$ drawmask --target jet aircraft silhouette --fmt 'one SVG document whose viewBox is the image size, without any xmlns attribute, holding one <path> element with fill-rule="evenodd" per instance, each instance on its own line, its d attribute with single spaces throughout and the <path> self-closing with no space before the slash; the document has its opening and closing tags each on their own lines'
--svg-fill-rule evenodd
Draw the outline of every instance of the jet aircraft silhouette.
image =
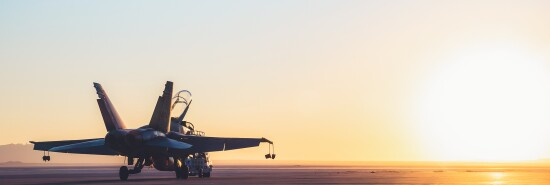
<svg viewBox="0 0 550 185">
<path fill-rule="evenodd" d="M 34 146 L 34 150 L 44 151 L 43 161 L 48 161 L 52 158 L 45 152 L 56 152 L 82 154 L 125 156 L 129 165 L 134 165 L 132 170 L 125 166 L 121 166 L 119 170 L 119 176 L 121 180 L 126 180 L 130 174 L 139 174 L 144 166 L 151 166 L 160 171 L 174 171 L 177 179 L 187 179 L 190 174 L 202 177 L 210 177 L 210 170 L 204 164 L 208 161 L 207 152 L 231 150 L 258 146 L 262 142 L 270 143 L 270 153 L 265 157 L 275 159 L 275 154 L 271 154 L 271 148 L 274 143 L 265 138 L 241 138 L 207 137 L 203 132 L 195 131 L 192 123 L 183 120 L 193 100 L 181 97 L 179 92 L 173 105 L 172 103 L 173 83 L 167 80 L 162 96 L 159 96 L 149 124 L 136 129 L 127 129 L 106 93 L 99 83 L 93 83 L 99 97 L 97 101 L 107 132 L 104 138 L 98 138 L 74 140 L 48 141 L 38 142 L 30 141 Z M 178 103 L 183 103 L 185 108 L 179 117 L 171 117 L 171 109 Z M 201 159 L 203 163 L 195 164 L 190 171 L 190 165 L 197 159 Z M 179 91 L 189 93 L 188 91 Z"/>
</svg>

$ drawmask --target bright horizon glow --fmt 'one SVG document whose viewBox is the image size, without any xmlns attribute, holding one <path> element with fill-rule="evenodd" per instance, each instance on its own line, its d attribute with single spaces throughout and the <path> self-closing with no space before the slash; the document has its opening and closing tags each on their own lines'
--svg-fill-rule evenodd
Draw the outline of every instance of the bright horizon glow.
<svg viewBox="0 0 550 185">
<path fill-rule="evenodd" d="M 545 69 L 544 62 L 536 55 L 529 52 L 518 43 L 488 43 L 468 47 L 449 59 L 430 79 L 418 103 L 419 131 L 425 135 L 424 141 L 439 160 L 452 161 L 513 161 L 536 160 L 544 157 L 544 150 L 548 145 L 549 138 L 547 132 L 550 128 L 548 112 L 550 104 L 550 93 L 548 73 Z"/>
</svg>

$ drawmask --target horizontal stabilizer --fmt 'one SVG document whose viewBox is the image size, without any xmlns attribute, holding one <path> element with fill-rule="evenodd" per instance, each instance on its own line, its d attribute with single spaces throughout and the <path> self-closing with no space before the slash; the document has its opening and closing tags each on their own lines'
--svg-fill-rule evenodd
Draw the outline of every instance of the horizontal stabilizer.
<svg viewBox="0 0 550 185">
<path fill-rule="evenodd" d="M 48 150 L 49 151 L 56 152 L 69 153 L 88 154 L 109 155 L 118 155 L 118 154 L 104 145 L 105 141 L 105 139 L 98 139 L 94 140 L 88 141 L 83 142 L 66 145 L 54 147 Z"/>
<path fill-rule="evenodd" d="M 179 150 L 187 149 L 192 147 L 192 145 L 182 142 L 167 138 L 159 138 L 146 142 L 145 145 L 149 146 L 158 147 L 162 147 Z"/>
</svg>

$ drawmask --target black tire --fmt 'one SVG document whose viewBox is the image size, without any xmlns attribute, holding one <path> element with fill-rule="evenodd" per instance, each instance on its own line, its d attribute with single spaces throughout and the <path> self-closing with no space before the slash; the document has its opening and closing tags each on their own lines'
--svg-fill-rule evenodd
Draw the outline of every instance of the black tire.
<svg viewBox="0 0 550 185">
<path fill-rule="evenodd" d="M 204 172 L 203 177 L 208 178 L 210 177 L 210 172 L 206 173 L 205 174 Z"/>
<path fill-rule="evenodd" d="M 129 175 L 129 171 L 127 167 L 125 166 L 121 166 L 119 172 L 119 174 L 120 180 L 125 181 L 127 180 Z"/>
<path fill-rule="evenodd" d="M 182 171 L 181 169 L 182 173 L 182 179 L 188 179 L 189 177 L 189 170 L 187 166 L 182 166 Z"/>
</svg>

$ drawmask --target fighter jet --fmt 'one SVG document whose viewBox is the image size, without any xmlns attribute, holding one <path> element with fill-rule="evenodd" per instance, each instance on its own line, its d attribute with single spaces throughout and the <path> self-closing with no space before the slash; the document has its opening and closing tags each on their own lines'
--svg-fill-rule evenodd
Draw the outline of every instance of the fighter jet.
<svg viewBox="0 0 550 185">
<path fill-rule="evenodd" d="M 201 177 L 209 177 L 212 166 L 208 164 L 207 152 L 231 150 L 258 146 L 262 142 L 269 143 L 269 153 L 264 157 L 274 159 L 276 155 L 271 153 L 273 142 L 265 138 L 240 138 L 208 137 L 202 132 L 195 130 L 193 124 L 183 120 L 192 102 L 189 91 L 180 91 L 173 99 L 173 82 L 167 81 L 162 96 L 159 96 L 149 124 L 136 129 L 128 129 L 115 109 L 107 94 L 99 83 L 93 83 L 99 97 L 97 101 L 107 132 L 104 138 L 96 138 L 76 140 L 46 141 L 38 142 L 30 141 L 34 146 L 34 150 L 45 151 L 42 158 L 45 162 L 50 160 L 49 152 L 101 155 L 124 156 L 128 165 L 135 165 L 131 170 L 126 165 L 120 167 L 119 172 L 120 180 L 127 180 L 129 175 L 140 173 L 144 166 L 151 166 L 160 171 L 174 171 L 177 179 L 187 179 L 191 175 L 197 175 Z M 172 109 L 178 102 L 186 106 L 178 117 L 171 117 Z M 184 98 L 179 94 L 188 93 L 190 97 Z M 171 103 L 175 99 L 174 105 Z"/>
</svg>

